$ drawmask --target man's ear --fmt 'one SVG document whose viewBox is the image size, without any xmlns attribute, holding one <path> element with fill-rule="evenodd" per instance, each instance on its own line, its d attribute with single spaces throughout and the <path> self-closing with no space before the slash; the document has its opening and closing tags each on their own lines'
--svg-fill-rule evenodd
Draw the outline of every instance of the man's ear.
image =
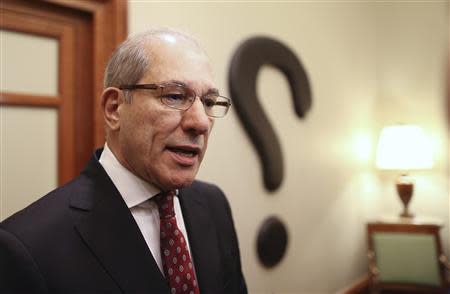
<svg viewBox="0 0 450 294">
<path fill-rule="evenodd" d="M 110 130 L 120 130 L 120 116 L 119 109 L 122 104 L 125 103 L 124 96 L 123 92 L 117 88 L 113 87 L 109 87 L 104 90 L 101 97 L 101 106 L 103 113 L 104 119 L 106 124 Z"/>
</svg>

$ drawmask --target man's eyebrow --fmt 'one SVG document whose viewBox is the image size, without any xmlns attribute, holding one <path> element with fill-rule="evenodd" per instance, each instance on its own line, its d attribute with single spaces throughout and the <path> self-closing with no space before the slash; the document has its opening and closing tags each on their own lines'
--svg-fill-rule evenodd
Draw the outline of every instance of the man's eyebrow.
<svg viewBox="0 0 450 294">
<path fill-rule="evenodd" d="M 189 85 L 184 82 L 177 80 L 169 80 L 164 82 L 165 83 L 173 83 L 181 85 L 189 88 Z M 219 90 L 216 88 L 211 88 L 206 91 L 205 95 L 210 94 L 219 94 Z"/>
<path fill-rule="evenodd" d="M 219 94 L 219 90 L 216 88 L 211 88 L 204 94 Z"/>
<path fill-rule="evenodd" d="M 177 84 L 187 87 L 189 86 L 185 83 L 181 81 L 177 80 L 166 80 L 168 81 L 163 81 L 162 84 L 166 84 L 171 83 Z"/>
</svg>

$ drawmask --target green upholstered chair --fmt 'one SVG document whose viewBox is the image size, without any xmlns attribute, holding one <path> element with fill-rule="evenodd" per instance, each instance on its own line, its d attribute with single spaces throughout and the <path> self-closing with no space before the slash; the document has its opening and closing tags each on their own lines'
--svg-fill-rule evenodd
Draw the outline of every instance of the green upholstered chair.
<svg viewBox="0 0 450 294">
<path fill-rule="evenodd" d="M 406 224 L 368 223 L 369 263 L 369 268 L 371 287 L 374 293 L 387 291 L 391 291 L 409 293 L 447 293 L 448 287 L 446 276 L 446 270 L 448 263 L 446 258 L 442 251 L 439 234 L 440 226 L 427 224 L 416 224 L 412 223 Z"/>
</svg>

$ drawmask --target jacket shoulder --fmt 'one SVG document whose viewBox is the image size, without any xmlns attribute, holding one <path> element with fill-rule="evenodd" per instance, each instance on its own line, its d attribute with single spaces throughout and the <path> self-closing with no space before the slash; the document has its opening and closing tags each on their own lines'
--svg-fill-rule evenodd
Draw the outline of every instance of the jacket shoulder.
<svg viewBox="0 0 450 294">
<path fill-rule="evenodd" d="M 6 219 L 0 223 L 0 228 L 6 231 L 9 231 L 18 236 L 40 234 L 40 227 L 48 230 L 55 224 L 60 224 L 63 219 L 70 217 L 70 211 L 69 209 L 71 196 L 80 192 L 88 181 L 82 174 L 68 183 L 50 192 L 16 213 Z"/>
<path fill-rule="evenodd" d="M 195 197 L 200 197 L 201 201 L 205 201 L 209 203 L 214 203 L 219 202 L 220 205 L 224 205 L 224 204 L 228 206 L 228 202 L 226 197 L 224 193 L 217 185 L 210 183 L 196 180 L 190 187 L 186 188 L 187 191 L 192 192 L 197 196 Z"/>
</svg>

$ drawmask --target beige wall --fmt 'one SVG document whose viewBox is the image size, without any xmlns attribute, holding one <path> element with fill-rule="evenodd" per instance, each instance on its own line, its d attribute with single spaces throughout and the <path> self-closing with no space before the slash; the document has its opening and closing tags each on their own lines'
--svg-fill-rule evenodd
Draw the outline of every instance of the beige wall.
<svg viewBox="0 0 450 294">
<path fill-rule="evenodd" d="M 134 34 L 152 26 L 174 26 L 194 32 L 203 42 L 215 67 L 218 87 L 227 95 L 227 73 L 231 55 L 243 39 L 259 34 L 275 37 L 290 46 L 301 59 L 310 77 L 313 94 L 313 107 L 305 120 L 299 120 L 293 113 L 286 81 L 275 69 L 267 68 L 260 73 L 258 88 L 262 102 L 280 139 L 285 159 L 286 178 L 278 192 L 269 193 L 263 189 L 259 160 L 234 111 L 227 117 L 217 122 L 199 178 L 220 184 L 230 200 L 239 236 L 244 270 L 251 293 L 333 293 L 361 276 L 366 270 L 364 222 L 381 215 L 398 213 L 400 206 L 393 190 L 393 177 L 374 171 L 372 157 L 376 138 L 381 127 L 397 119 L 421 124 L 434 135 L 439 167 L 431 176 L 422 176 L 411 208 L 417 213 L 444 218 L 448 229 L 448 189 L 445 120 L 444 72 L 448 22 L 446 2 L 421 5 L 407 4 L 337 2 L 317 3 L 217 3 L 197 2 L 172 3 L 129 1 L 129 31 Z M 287 255 L 278 267 L 267 271 L 259 264 L 255 251 L 255 241 L 258 228 L 266 216 L 277 214 L 288 226 L 290 240 Z"/>
<path fill-rule="evenodd" d="M 449 226 L 448 193 L 448 130 L 447 117 L 448 105 L 446 99 L 446 88 L 448 65 L 448 3 L 436 3 L 432 4 L 423 2 L 405 5 L 400 3 L 377 5 L 377 71 L 378 89 L 376 115 L 376 131 L 384 125 L 402 122 L 414 123 L 423 126 L 431 138 L 433 146 L 435 166 L 432 171 L 419 171 L 411 174 L 416 177 L 415 194 L 410 206 L 411 210 L 418 216 L 431 216 L 444 220 L 445 227 L 442 233 L 446 251 L 449 252 L 448 239 Z M 381 173 L 378 178 L 381 189 L 382 213 L 393 213 L 401 208 L 400 202 L 394 197 L 395 193 L 392 181 L 396 175 L 392 173 Z"/>
</svg>

